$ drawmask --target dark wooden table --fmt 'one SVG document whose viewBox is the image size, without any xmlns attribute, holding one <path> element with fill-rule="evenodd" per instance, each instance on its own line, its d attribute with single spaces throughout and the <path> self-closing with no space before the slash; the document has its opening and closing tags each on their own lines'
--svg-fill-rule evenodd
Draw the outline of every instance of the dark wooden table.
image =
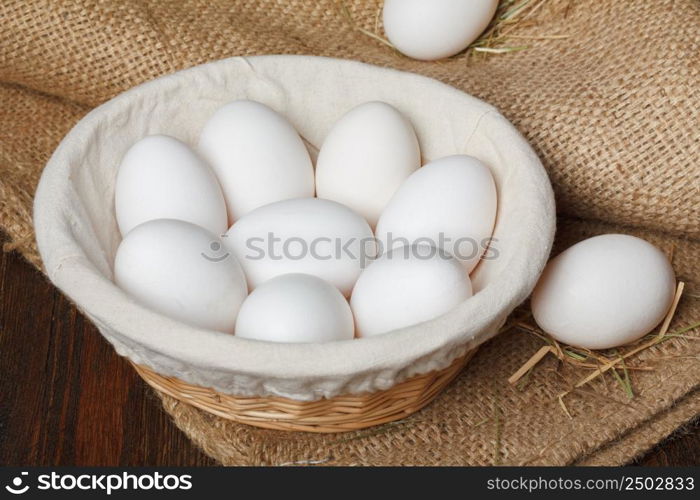
<svg viewBox="0 0 700 500">
<path fill-rule="evenodd" d="M 126 362 L 116 354 L 99 333 L 41 274 L 15 253 L 3 253 L 0 257 L 0 465 L 28 466 L 33 465 L 119 465 L 182 466 L 215 465 L 214 461 L 196 448 L 172 423 L 157 399 Z M 697 422 L 691 428 L 670 438 L 637 462 L 641 465 L 700 465 L 700 426 Z"/>
</svg>

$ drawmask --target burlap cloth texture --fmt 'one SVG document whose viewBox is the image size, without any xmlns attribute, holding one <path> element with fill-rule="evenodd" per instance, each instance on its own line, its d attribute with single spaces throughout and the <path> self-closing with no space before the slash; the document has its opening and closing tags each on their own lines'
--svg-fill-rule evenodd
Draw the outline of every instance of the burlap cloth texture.
<svg viewBox="0 0 700 500">
<path fill-rule="evenodd" d="M 528 50 L 488 56 L 463 54 L 440 62 L 414 62 L 357 29 L 381 33 L 380 0 L 346 1 L 347 14 L 336 1 L 189 0 L 177 2 L 131 0 L 2 0 L 0 10 L 0 224 L 12 239 L 7 249 L 15 249 L 40 268 L 31 221 L 32 198 L 42 167 L 62 137 L 89 109 L 133 85 L 182 68 L 229 56 L 277 53 L 310 54 L 349 58 L 431 76 L 496 105 L 528 138 L 544 162 L 554 186 L 560 217 L 557 249 L 593 234 L 616 231 L 644 236 L 671 255 L 676 273 L 688 286 L 670 329 L 674 330 L 700 320 L 700 3 L 696 0 L 608 0 L 586 1 L 546 0 L 512 30 L 510 45 L 528 45 Z M 600 379 L 566 399 L 571 418 L 559 406 L 556 395 L 589 372 L 548 359 L 536 368 L 523 386 L 514 389 L 505 381 L 543 342 L 522 330 L 509 330 L 484 346 L 461 375 L 431 406 L 403 421 L 369 430 L 335 435 L 314 435 L 260 430 L 220 419 L 162 396 L 164 406 L 178 426 L 209 454 L 225 464 L 268 464 L 301 463 L 388 465 L 405 464 L 624 464 L 700 413 L 700 341 L 678 337 L 642 353 L 631 364 L 655 369 L 631 372 L 635 396 L 630 400 L 611 376 Z M 685 335 L 698 337 L 697 329 Z"/>
</svg>

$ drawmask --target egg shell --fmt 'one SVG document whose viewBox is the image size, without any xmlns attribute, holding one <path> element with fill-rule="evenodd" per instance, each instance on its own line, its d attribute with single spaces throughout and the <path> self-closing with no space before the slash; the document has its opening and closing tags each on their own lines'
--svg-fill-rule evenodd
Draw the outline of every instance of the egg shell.
<svg viewBox="0 0 700 500">
<path fill-rule="evenodd" d="M 141 224 L 128 233 L 119 246 L 115 257 L 114 272 L 116 284 L 140 303 L 160 313 L 194 326 L 223 332 L 232 333 L 238 311 L 247 294 L 246 282 L 241 266 L 233 255 L 226 251 L 219 237 L 200 227 L 187 222 L 169 219 L 158 219 Z"/>
<path fill-rule="evenodd" d="M 301 273 L 313 275 L 325 280 L 337 287 L 347 297 L 367 260 L 376 256 L 376 246 L 372 232 L 366 220 L 347 207 L 333 201 L 314 198 L 301 198 L 273 203 L 257 209 L 238 220 L 228 231 L 224 241 L 233 254 L 237 257 L 245 272 L 250 290 L 254 289 L 262 283 L 276 276 L 291 273 Z"/>
<path fill-rule="evenodd" d="M 534 319 L 541 328 L 559 341 L 574 346 L 590 349 L 605 349 L 624 345 L 643 337 L 662 321 L 669 309 L 675 293 L 675 275 L 667 257 L 655 246 L 640 238 L 621 234 L 607 234 L 584 240 L 567 249 L 549 262 L 532 295 L 531 304 Z"/>
<path fill-rule="evenodd" d="M 433 247 L 425 245 L 414 245 L 394 249 L 371 263 L 360 276 L 353 290 L 350 303 L 355 319 L 357 337 L 368 337 L 381 334 L 397 329 L 433 319 L 447 312 L 472 296 L 472 289 L 470 279 L 459 262 L 454 257 Z"/>
<path fill-rule="evenodd" d="M 202 155 L 211 165 L 221 184 L 228 209 L 229 222 L 231 223 L 256 208 L 277 201 L 300 197 L 314 196 L 314 177 L 313 166 L 308 152 L 302 140 L 292 125 L 281 115 L 262 103 L 248 100 L 236 100 L 218 109 L 206 123 L 200 135 L 199 150 Z"/>
<path fill-rule="evenodd" d="M 319 153 L 316 166 L 316 192 L 318 197 L 333 200 L 346 205 L 367 219 L 371 226 L 375 226 L 380 214 L 402 182 L 413 172 L 420 167 L 421 158 L 418 140 L 411 124 L 399 111 L 387 103 L 375 101 L 362 104 L 352 109 L 339 119 L 325 138 Z"/>
<path fill-rule="evenodd" d="M 402 53 L 413 58 L 423 60 L 435 60 L 451 56 L 460 52 L 469 46 L 488 26 L 498 7 L 498 0 L 385 0 L 383 10 L 383 23 L 385 32 L 390 42 Z"/>
<path fill-rule="evenodd" d="M 115 187 L 115 212 L 120 231 L 123 236 L 141 223 L 156 219 L 166 218 L 182 220 L 199 225 L 216 234 L 223 234 L 228 228 L 225 202 L 217 179 L 210 167 L 184 143 L 172 137 L 163 135 L 152 135 L 144 138 L 132 145 L 123 158 L 118 171 Z"/>
<path fill-rule="evenodd" d="M 334 286 L 319 278 L 310 275 L 293 273 L 278 276 L 262 284 L 252 292 L 242 305 L 236 324 L 235 333 L 238 337 L 263 341 L 303 343 L 322 342 L 354 339 L 353 317 L 348 302 Z"/>
<path fill-rule="evenodd" d="M 476 158 L 464 155 L 454 155 L 435 160 L 419 169 L 408 178 L 394 195 L 380 217 L 376 230 L 380 251 L 410 244 L 427 244 L 443 248 L 461 261 L 467 272 L 471 272 L 478 263 L 480 257 L 488 246 L 495 222 L 497 206 L 497 196 L 495 183 L 489 168 Z"/>
</svg>

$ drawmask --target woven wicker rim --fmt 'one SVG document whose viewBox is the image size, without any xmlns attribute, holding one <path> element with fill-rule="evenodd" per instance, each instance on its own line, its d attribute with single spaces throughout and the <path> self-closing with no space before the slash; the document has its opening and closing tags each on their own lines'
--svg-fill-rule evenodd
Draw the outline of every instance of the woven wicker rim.
<svg viewBox="0 0 700 500">
<path fill-rule="evenodd" d="M 189 384 L 177 378 L 161 375 L 147 367 L 132 363 L 139 375 L 153 388 L 186 403 L 218 416 L 241 423 L 268 429 L 325 433 L 353 431 L 402 419 L 416 412 L 431 402 L 460 372 L 477 350 L 473 349 L 456 359 L 446 368 L 410 378 L 386 390 L 357 395 L 343 395 L 316 401 L 300 401 L 279 397 L 242 397 L 219 393 L 213 389 Z"/>
</svg>

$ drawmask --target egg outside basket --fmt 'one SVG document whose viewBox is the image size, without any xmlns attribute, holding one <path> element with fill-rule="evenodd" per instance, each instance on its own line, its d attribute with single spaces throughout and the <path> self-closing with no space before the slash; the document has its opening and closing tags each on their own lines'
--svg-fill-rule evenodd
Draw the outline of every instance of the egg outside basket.
<svg viewBox="0 0 700 500">
<path fill-rule="evenodd" d="M 120 354 L 131 360 L 141 376 L 156 389 L 217 415 L 261 427 L 322 432 L 352 430 L 402 418 L 426 405 L 455 377 L 479 345 L 497 333 L 511 311 L 529 295 L 546 262 L 553 240 L 555 217 L 552 190 L 543 167 L 525 139 L 490 105 L 429 78 L 349 61 L 307 56 L 263 56 L 227 59 L 179 72 L 133 88 L 90 112 L 63 140 L 44 169 L 35 199 L 34 216 L 38 246 L 49 278 L 82 310 Z M 476 295 L 439 318 L 371 338 L 323 344 L 281 344 L 250 341 L 222 333 L 194 328 L 141 307 L 112 283 L 112 263 L 120 238 L 113 211 L 115 175 L 122 156 L 132 143 L 149 134 L 170 134 L 193 146 L 206 119 L 221 105 L 238 98 L 254 99 L 267 104 L 289 118 L 314 152 L 334 122 L 352 107 L 372 99 L 388 102 L 403 112 L 414 125 L 425 161 L 458 152 L 477 156 L 492 169 L 500 198 L 496 225 L 488 256 L 471 276 Z"/>
</svg>

